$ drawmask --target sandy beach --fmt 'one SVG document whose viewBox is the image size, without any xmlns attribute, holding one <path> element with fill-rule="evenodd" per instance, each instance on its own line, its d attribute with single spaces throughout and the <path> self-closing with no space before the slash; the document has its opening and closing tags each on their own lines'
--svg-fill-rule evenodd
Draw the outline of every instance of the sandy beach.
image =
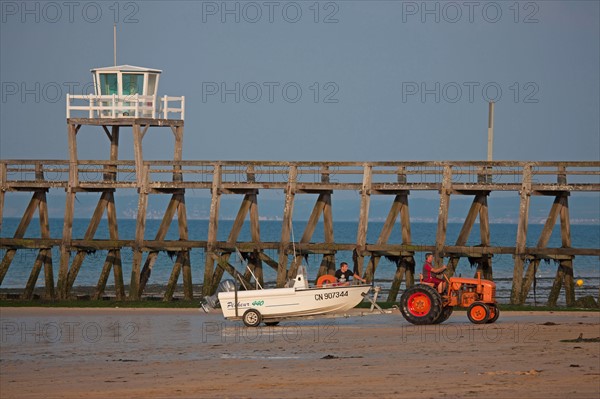
<svg viewBox="0 0 600 399">
<path fill-rule="evenodd" d="M 1 308 L 0 398 L 136 398 L 198 397 L 213 398 L 300 398 L 395 397 L 418 398 L 459 397 L 600 398 L 600 342 L 586 340 L 600 336 L 600 312 L 503 312 L 496 324 L 472 325 L 464 312 L 456 312 L 446 323 L 436 326 L 417 327 L 406 322 L 399 313 L 361 316 L 357 310 L 353 317 L 282 322 L 279 326 L 250 329 L 237 322 L 224 321 L 220 312 L 205 313 L 192 309 L 97 309 Z"/>
</svg>

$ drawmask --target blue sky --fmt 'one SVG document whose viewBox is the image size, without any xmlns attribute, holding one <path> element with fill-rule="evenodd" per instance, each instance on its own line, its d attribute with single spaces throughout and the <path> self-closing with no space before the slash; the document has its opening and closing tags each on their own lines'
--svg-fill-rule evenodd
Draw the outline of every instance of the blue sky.
<svg viewBox="0 0 600 399">
<path fill-rule="evenodd" d="M 349 1 L 226 1 L 31 2 L 2 1 L 0 28 L 0 158 L 5 159 L 68 159 L 65 113 L 65 92 L 80 94 L 91 81 L 90 68 L 113 65 L 113 22 L 118 21 L 118 63 L 162 69 L 159 95 L 187 96 L 183 159 L 192 160 L 340 160 L 357 161 L 448 160 L 486 160 L 487 150 L 487 99 L 496 99 L 494 160 L 600 160 L 600 10 L 599 1 L 469 2 Z M 81 159 L 107 159 L 109 147 L 102 129 L 87 127 L 78 136 Z M 173 138 L 169 130 L 154 128 L 144 138 L 145 159 L 172 159 Z M 130 133 L 122 133 L 120 159 L 134 159 Z"/>
</svg>

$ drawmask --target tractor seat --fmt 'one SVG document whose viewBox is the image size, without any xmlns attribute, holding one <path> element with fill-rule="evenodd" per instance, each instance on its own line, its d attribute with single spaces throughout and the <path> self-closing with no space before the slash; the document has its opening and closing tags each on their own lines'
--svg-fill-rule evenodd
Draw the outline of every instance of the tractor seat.
<svg viewBox="0 0 600 399">
<path fill-rule="evenodd" d="M 422 273 L 418 276 L 420 276 L 420 284 L 427 285 L 431 287 L 435 288 L 435 284 L 434 283 L 426 282 L 423 281 L 423 275 Z"/>
</svg>

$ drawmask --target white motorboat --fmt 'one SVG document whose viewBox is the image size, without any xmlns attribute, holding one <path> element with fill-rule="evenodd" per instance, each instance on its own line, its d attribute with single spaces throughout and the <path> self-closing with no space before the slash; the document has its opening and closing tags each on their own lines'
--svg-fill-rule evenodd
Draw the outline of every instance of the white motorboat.
<svg viewBox="0 0 600 399">
<path fill-rule="evenodd" d="M 245 290 L 232 290 L 218 293 L 218 298 L 224 317 L 229 320 L 242 320 L 246 326 L 253 327 L 257 326 L 262 322 L 268 325 L 274 325 L 283 319 L 321 315 L 344 312 L 355 307 L 361 302 L 371 289 L 371 285 L 361 284 L 353 285 L 349 283 L 339 284 L 331 281 L 314 287 L 309 286 L 306 275 L 305 268 L 301 266 L 295 279 L 290 280 L 284 288 Z M 234 289 L 233 283 L 229 285 Z"/>
</svg>

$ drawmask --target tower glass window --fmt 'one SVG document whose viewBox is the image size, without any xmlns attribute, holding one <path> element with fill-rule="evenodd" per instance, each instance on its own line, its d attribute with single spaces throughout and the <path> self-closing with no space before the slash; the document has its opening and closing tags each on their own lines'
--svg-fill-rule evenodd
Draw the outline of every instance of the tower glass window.
<svg viewBox="0 0 600 399">
<path fill-rule="evenodd" d="M 143 86 L 144 76 L 143 74 L 122 74 L 122 94 L 125 95 L 143 94 L 144 92 Z"/>
<path fill-rule="evenodd" d="M 116 73 L 111 73 L 109 74 L 100 74 L 100 94 L 107 95 L 118 94 L 118 82 Z"/>
</svg>

